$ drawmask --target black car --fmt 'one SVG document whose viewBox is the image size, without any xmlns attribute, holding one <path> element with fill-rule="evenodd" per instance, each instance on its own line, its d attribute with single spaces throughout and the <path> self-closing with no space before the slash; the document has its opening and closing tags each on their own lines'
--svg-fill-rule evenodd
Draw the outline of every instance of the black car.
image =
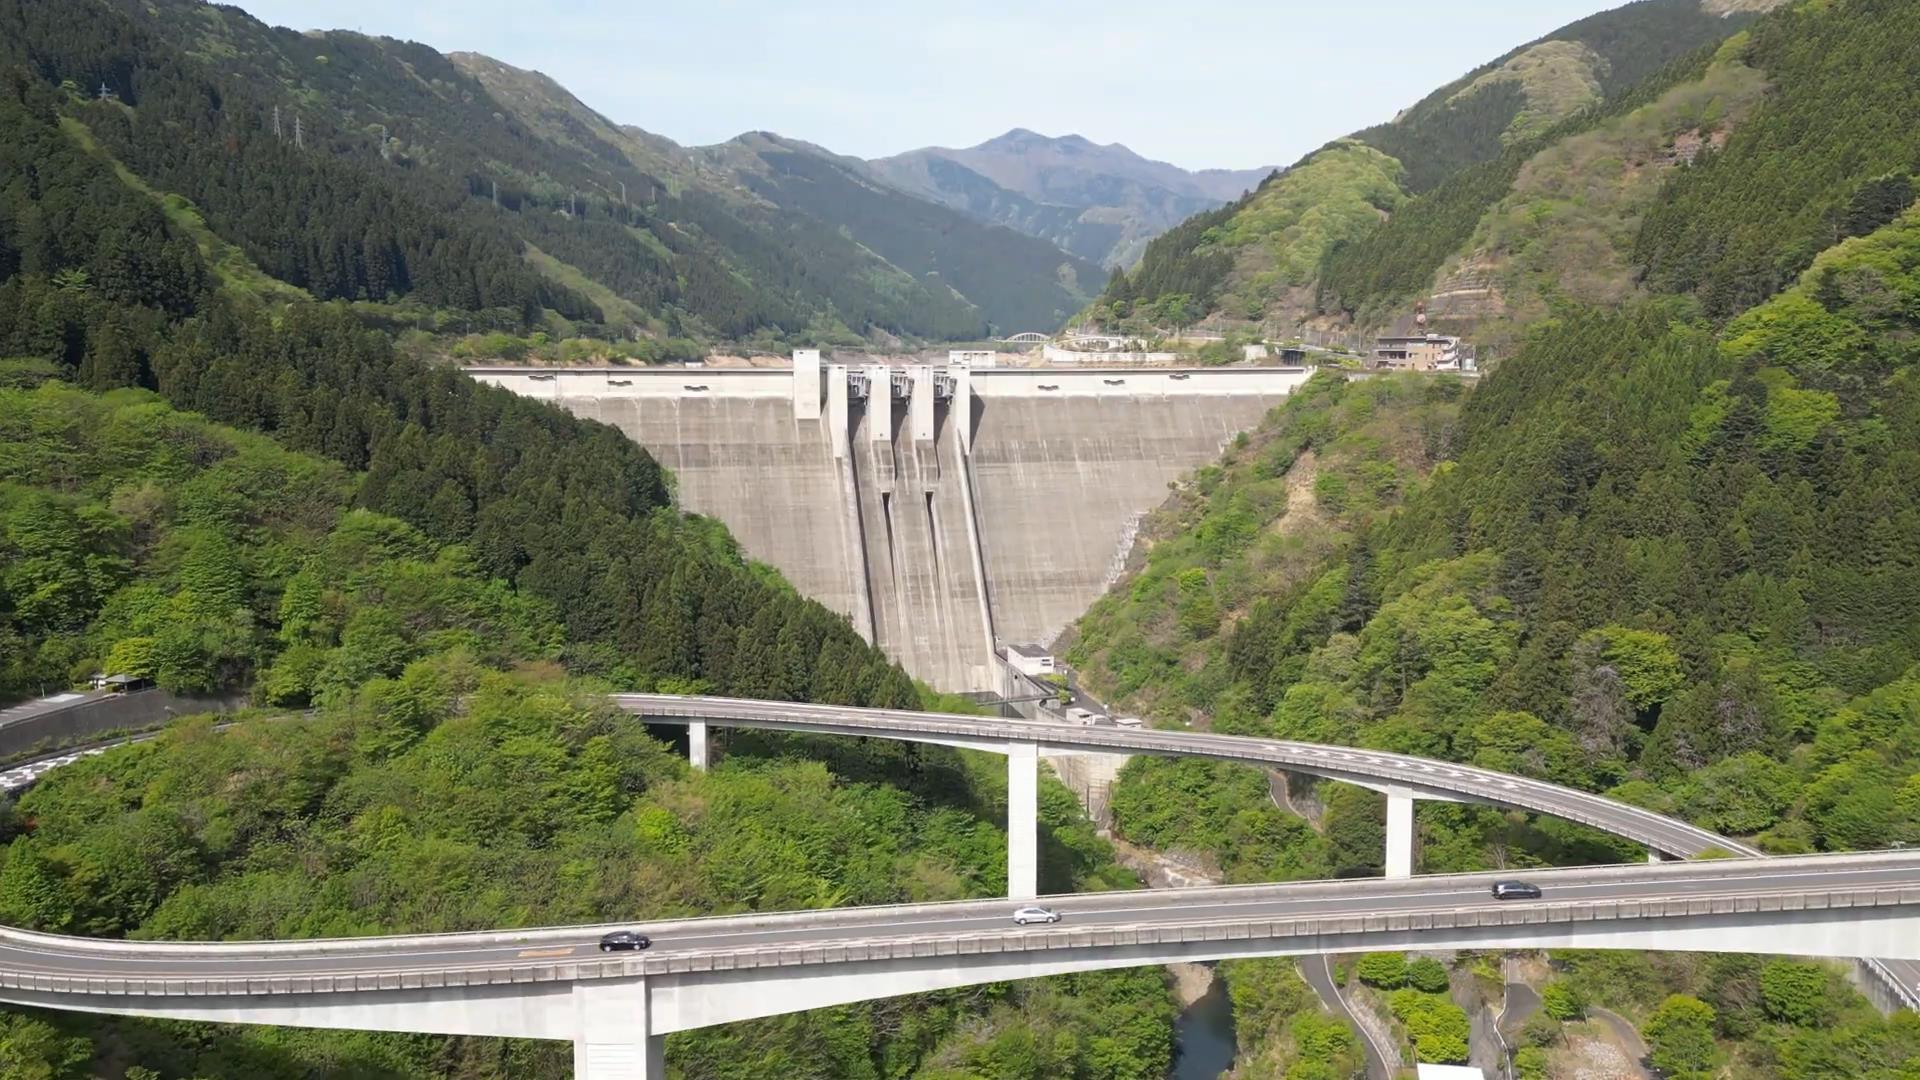
<svg viewBox="0 0 1920 1080">
<path fill-rule="evenodd" d="M 1495 882 L 1491 888 L 1491 895 L 1498 900 L 1523 899 L 1538 899 L 1542 896 L 1541 889 L 1536 885 L 1522 881 L 1509 880 Z"/>
<path fill-rule="evenodd" d="M 599 940 L 599 951 L 606 952 L 622 950 L 645 950 L 651 945 L 651 940 L 647 935 L 631 930 L 621 930 L 608 933 Z"/>
</svg>

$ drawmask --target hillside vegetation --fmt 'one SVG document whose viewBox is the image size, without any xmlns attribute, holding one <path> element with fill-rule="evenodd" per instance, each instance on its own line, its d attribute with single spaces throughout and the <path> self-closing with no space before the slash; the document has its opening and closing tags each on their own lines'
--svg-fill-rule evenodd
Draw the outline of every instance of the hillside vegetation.
<svg viewBox="0 0 1920 1080">
<path fill-rule="evenodd" d="M 1387 303 L 1411 298 L 1409 288 L 1388 294 L 1356 287 L 1355 276 L 1415 274 L 1423 288 L 1442 259 L 1453 254 L 1488 204 L 1507 188 L 1518 165 L 1589 110 L 1623 98 L 1655 73 L 1753 21 L 1749 10 L 1726 15 L 1705 10 L 1698 0 L 1644 0 L 1577 21 L 1472 71 L 1430 94 L 1389 123 L 1371 127 L 1312 153 L 1227 211 L 1207 215 L 1208 226 L 1175 228 L 1154 241 L 1128 279 L 1111 282 L 1094 316 L 1116 320 L 1159 309 L 1169 294 L 1184 294 L 1194 301 L 1196 315 L 1289 322 L 1337 310 L 1382 321 Z M 1381 228 L 1407 213 L 1456 219 L 1462 184 L 1481 195 L 1469 198 L 1470 214 L 1436 251 L 1371 242 Z M 1327 177 L 1329 159 L 1352 158 L 1356 144 L 1373 149 L 1385 163 L 1363 172 L 1346 167 Z M 1379 211 L 1369 216 L 1351 214 L 1348 209 L 1364 203 Z M 1266 205 L 1276 201 L 1290 209 L 1283 218 Z"/>
<path fill-rule="evenodd" d="M 197 215 L 207 231 L 267 277 L 231 273 L 229 282 L 276 301 L 288 290 L 369 305 L 368 317 L 444 331 L 543 329 L 560 335 L 819 339 L 872 333 L 973 340 L 991 328 L 1050 329 L 1084 303 L 1101 271 L 1051 246 L 873 186 L 860 198 L 800 199 L 801 188 L 755 190 L 732 168 L 592 113 L 552 81 L 479 57 L 448 58 L 423 46 L 343 32 L 303 34 L 266 27 L 237 9 L 187 0 L 92 0 L 61 6 L 14 0 L 0 8 L 0 71 L 65 92 L 56 106 L 155 197 Z M 989 260 L 1002 266 L 997 279 L 957 271 Z M 875 252 L 883 247 L 916 256 L 906 268 Z M 959 291 L 959 278 L 981 288 L 978 299 Z"/>
<path fill-rule="evenodd" d="M 1753 841 L 1770 853 L 1875 849 L 1920 839 L 1920 562 L 1920 496 L 1907 478 L 1920 474 L 1920 394 L 1912 348 L 1920 302 L 1920 208 L 1821 254 L 1792 288 L 1719 328 L 1682 302 L 1648 301 L 1546 321 L 1460 406 L 1453 452 L 1400 506 L 1312 565 L 1271 581 L 1213 645 L 1169 628 L 1210 626 L 1223 599 L 1240 606 L 1238 570 L 1272 547 L 1266 533 L 1221 528 L 1221 503 L 1190 517 L 1169 552 L 1224 550 L 1167 580 L 1153 559 L 1083 621 L 1080 657 L 1092 682 L 1157 711 L 1231 731 L 1413 752 L 1595 789 Z M 1379 856 L 1379 798 L 1349 787 L 1303 793 L 1314 827 L 1274 805 L 1259 774 L 1220 766 L 1143 760 L 1128 765 L 1112 797 L 1116 830 L 1126 837 L 1210 855 L 1235 880 L 1366 870 Z M 1838 1077 L 1906 1061 L 1907 1034 L 1851 1004 L 1844 1034 L 1798 1013 L 1762 1017 L 1697 960 L 1662 976 L 1670 987 L 1707 998 L 1695 1070 L 1764 1078 Z M 1435 805 L 1419 811 L 1420 864 L 1428 870 L 1487 869 L 1631 857 L 1630 846 L 1570 826 L 1482 808 Z M 1608 997 L 1647 1018 L 1650 1039 L 1687 1061 L 1653 1001 L 1612 984 Z M 1243 458 L 1229 457 L 1224 476 L 1261 477 Z M 1409 430 L 1422 421 L 1403 403 L 1389 420 Z M 1269 491 L 1288 477 L 1270 468 Z"/>
<path fill-rule="evenodd" d="M 0 814 L 0 923 L 85 935 L 220 940 L 422 932 L 995 895 L 1005 890 L 1004 777 L 992 760 L 881 744 L 802 760 L 788 739 L 744 740 L 712 774 L 691 773 L 670 749 L 593 694 L 615 683 L 566 681 L 553 661 L 569 654 L 569 631 L 555 606 L 486 572 L 471 550 L 352 503 L 377 479 L 172 409 L 144 390 L 89 395 L 14 361 L 5 377 L 36 388 L 0 390 L 0 641 L 9 679 L 111 668 L 190 692 L 250 685 L 261 704 L 317 707 L 312 716 L 251 719 L 218 731 L 207 718 L 175 726 L 163 737 L 58 771 Z M 1138 971 L 840 1009 L 676 1037 L 672 1057 L 685 1077 L 975 1075 L 1011 1054 L 1075 1074 L 1147 1078 L 1165 1071 L 1172 1008 L 1158 972 Z M 168 1077 L 565 1077 L 571 1060 L 564 1045 L 140 1022 L 0 1014 L 7 1076 L 77 1077 L 132 1063 Z M 1130 884 L 1060 786 L 1043 794 L 1049 890 Z M 812 679 L 851 672 L 791 654 L 793 626 L 771 639 L 729 635 L 736 671 L 797 671 L 795 690 L 827 699 L 837 691 Z"/>
<path fill-rule="evenodd" d="M 1908 203 L 1920 153 L 1907 123 L 1920 87 L 1888 73 L 1914 71 L 1918 20 L 1899 0 L 1870 0 L 1861 3 L 1800 5 L 1776 12 L 1707 54 L 1666 72 L 1602 109 L 1575 118 L 1546 140 L 1519 145 L 1496 162 L 1462 172 L 1328 258 L 1319 281 L 1319 310 L 1371 323 L 1431 292 L 1436 315 L 1473 320 L 1505 315 L 1490 336 L 1510 337 L 1512 327 L 1572 302 L 1607 303 L 1641 291 L 1698 295 L 1711 315 L 1725 317 L 1764 299 L 1792 281 L 1818 251 L 1841 238 L 1870 231 Z M 1455 310 L 1447 294 L 1465 275 L 1493 288 L 1492 306 Z"/>
</svg>

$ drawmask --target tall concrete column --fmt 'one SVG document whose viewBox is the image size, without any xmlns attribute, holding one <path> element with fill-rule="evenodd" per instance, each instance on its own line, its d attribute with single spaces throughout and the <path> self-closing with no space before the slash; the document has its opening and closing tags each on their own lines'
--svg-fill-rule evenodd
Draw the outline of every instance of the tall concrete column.
<svg viewBox="0 0 1920 1080">
<path fill-rule="evenodd" d="M 1008 894 L 1010 899 L 1030 899 L 1039 895 L 1037 876 L 1037 816 L 1038 750 L 1037 743 L 1014 741 L 1008 744 Z"/>
<path fill-rule="evenodd" d="M 696 770 L 705 771 L 709 764 L 708 726 L 705 721 L 694 721 L 689 723 L 689 763 Z"/>
<path fill-rule="evenodd" d="M 934 439 L 936 392 L 934 381 L 934 368 L 930 365 L 914 365 L 909 370 L 913 382 L 909 403 L 909 419 L 912 439 L 917 443 L 929 443 Z"/>
<path fill-rule="evenodd" d="M 1386 878 L 1411 878 L 1413 869 L 1414 807 L 1415 800 L 1411 792 L 1403 788 L 1389 788 L 1387 792 L 1385 874 Z"/>
<path fill-rule="evenodd" d="M 574 984 L 572 993 L 576 1020 L 574 1043 L 574 1080 L 665 1080 L 664 1037 L 651 1034 L 647 992 L 644 978 L 625 980 L 583 980 Z"/>
<path fill-rule="evenodd" d="M 868 379 L 867 416 L 869 441 L 874 443 L 890 441 L 892 437 L 893 400 L 891 370 L 884 364 L 867 366 Z"/>
<path fill-rule="evenodd" d="M 793 350 L 792 359 L 794 381 L 793 394 L 793 407 L 795 419 L 818 420 L 821 416 L 821 382 L 822 360 L 819 350 Z"/>
</svg>

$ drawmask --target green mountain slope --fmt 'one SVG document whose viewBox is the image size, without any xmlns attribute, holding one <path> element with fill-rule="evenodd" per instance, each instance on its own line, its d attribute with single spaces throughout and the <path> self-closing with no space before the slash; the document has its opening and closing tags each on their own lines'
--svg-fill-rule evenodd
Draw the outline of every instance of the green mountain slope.
<svg viewBox="0 0 1920 1080">
<path fill-rule="evenodd" d="M 0 922 L 84 935 L 215 940 L 437 931 L 991 895 L 1004 891 L 1003 782 L 988 759 L 879 746 L 799 761 L 790 741 L 741 739 L 704 775 L 603 701 L 604 683 L 565 681 L 552 663 L 569 652 L 569 632 L 555 605 L 488 573 L 473 551 L 352 503 L 375 478 L 168 407 L 148 391 L 89 394 L 42 378 L 36 389 L 0 389 L 0 656 L 57 659 L 74 672 L 103 665 L 188 691 L 252 684 L 261 704 L 316 707 L 309 716 L 269 713 L 217 731 L 207 717 L 48 777 L 18 800 L 0 799 Z M 776 1075 L 738 1070 L 742 1051 L 818 1076 L 872 1076 L 876 1058 L 925 1076 L 936 1062 L 991 1060 L 1001 1039 L 1040 1040 L 1057 1068 L 1079 1072 L 1094 1055 L 1157 1076 L 1168 1064 L 1172 1002 L 1159 972 L 1145 970 L 1022 985 L 1007 995 L 946 994 L 825 1011 L 676 1037 L 670 1053 L 685 1077 Z M 565 1044 L 133 1021 L 129 1019 L 0 1011 L 0 1069 L 11 1078 L 120 1074 L 258 1080 L 307 1076 L 563 1078 L 571 1073 Z M 1064 788 L 1049 783 L 1043 802 L 1052 890 L 1128 882 Z M 8 381 L 37 381 L 15 364 Z"/>
<path fill-rule="evenodd" d="M 1473 325 L 1490 317 L 1519 325 L 1568 303 L 1612 301 L 1650 291 L 1697 293 L 1710 312 L 1724 316 L 1765 297 L 1792 279 L 1824 244 L 1875 228 L 1911 198 L 1907 177 L 1920 166 L 1920 149 L 1902 118 L 1917 108 L 1920 18 L 1908 3 L 1868 1 L 1843 5 L 1810 4 L 1775 13 L 1709 55 L 1668 73 L 1548 138 L 1516 146 L 1501 158 L 1452 178 L 1327 259 L 1320 282 L 1320 308 L 1374 324 L 1423 295 L 1436 316 Z"/>
<path fill-rule="evenodd" d="M 1511 353 L 1463 399 L 1426 455 L 1407 453 L 1443 414 L 1399 380 L 1317 384 L 1185 487 L 1152 528 L 1146 563 L 1082 619 L 1070 654 L 1089 683 L 1165 723 L 1416 752 L 1604 791 L 1783 852 L 1898 847 L 1920 833 L 1920 488 L 1920 352 L 1920 222 L 1911 131 L 1914 5 L 1858 0 L 1776 12 L 1743 34 L 1529 146 L 1524 140 L 1469 185 L 1459 177 L 1412 201 L 1379 234 L 1410 238 L 1409 221 L 1439 230 L 1447 200 L 1501 286 L 1533 307 Z M 1679 961 L 1573 957 L 1563 990 L 1648 1019 L 1666 994 L 1694 994 L 1722 1019 L 1702 1063 L 1761 1080 L 1894 1072 L 1913 1056 L 1905 1021 L 1886 1022 L 1839 986 L 1839 972 L 1754 958 Z M 1209 857 L 1236 880 L 1372 871 L 1380 855 L 1378 796 L 1327 785 L 1277 796 L 1261 776 L 1217 767 L 1130 764 L 1112 793 L 1118 835 Z M 1422 868 L 1440 872 L 1615 859 L 1634 854 L 1575 827 L 1469 807 L 1423 806 L 1418 820 Z M 1743 997 L 1764 977 L 1824 989 L 1818 1009 L 1758 1011 Z M 1695 161 L 1671 160 L 1676 134 L 1692 135 Z M 1789 288 L 1751 300 L 1793 269 Z M 1360 492 L 1359 512 L 1326 512 Z"/>
<path fill-rule="evenodd" d="M 187 0 L 86 0 L 67 7 L 11 0 L 0 12 L 0 65 L 19 67 L 49 85 L 67 84 L 72 101 L 63 105 L 122 166 L 156 191 L 188 202 L 213 232 L 274 278 L 317 296 L 466 312 L 462 325 L 528 326 L 550 310 L 599 334 L 602 323 L 679 335 L 737 337 L 802 333 L 823 318 L 858 331 L 960 339 L 1034 318 L 1035 305 L 1007 303 L 1026 294 L 1063 298 L 1038 310 L 1076 307 L 1080 296 L 1062 285 L 1061 258 L 1045 265 L 1040 251 L 1014 262 L 987 303 L 957 293 L 950 282 L 898 267 L 847 233 L 838 205 L 782 206 L 756 193 L 739 177 L 672 143 L 604 121 L 549 80 L 476 57 L 449 58 L 420 45 L 339 32 L 304 34 L 266 27 L 238 10 Z M 975 260 L 991 258 L 1009 244 L 1000 230 L 960 217 L 942 233 L 949 250 L 976 247 Z M 907 228 L 927 207 L 905 199 L 897 208 Z M 114 101 L 89 101 L 103 88 Z"/>
<path fill-rule="evenodd" d="M 749 190 L 775 204 L 840 224 L 853 239 L 933 289 L 943 286 L 993 312 L 990 323 L 997 334 L 1056 328 L 1083 306 L 1105 276 L 1095 263 L 1065 254 L 1051 243 L 1004 228 L 981 227 L 956 210 L 908 195 L 869 179 L 863 163 L 838 157 L 815 146 L 757 132 L 704 151 L 710 159 L 727 163 Z"/>
<path fill-rule="evenodd" d="M 1692 0 L 1644 0 L 1570 24 L 1542 39 L 1515 50 L 1441 88 L 1390 121 L 1333 143 L 1274 176 L 1227 213 L 1208 215 L 1217 227 L 1173 230 L 1150 245 L 1131 283 L 1114 282 L 1094 314 L 1111 320 L 1140 312 L 1150 320 L 1170 296 L 1184 296 L 1188 308 L 1233 319 L 1299 320 L 1314 314 L 1322 263 L 1352 245 L 1362 244 L 1404 207 L 1457 197 L 1445 192 L 1448 183 L 1486 183 L 1481 174 L 1519 149 L 1530 147 L 1581 112 L 1621 98 L 1649 76 L 1703 45 L 1718 41 L 1754 19 L 1751 11 L 1723 14 Z M 1392 165 L 1348 175 L 1330 189 L 1324 174 L 1332 160 L 1353 157 L 1356 145 L 1371 148 Z M 1381 272 L 1402 262 L 1371 249 L 1360 265 Z M 1370 215 L 1352 211 L 1363 203 L 1375 209 Z M 1359 307 L 1337 292 L 1348 311 Z M 1391 190 L 1381 191 L 1382 175 L 1391 180 Z"/>
<path fill-rule="evenodd" d="M 1193 215 L 1229 201 L 1256 186 L 1272 169 L 1190 171 L 1147 159 L 1118 144 L 1100 146 L 1081 136 L 1048 137 L 1025 129 L 1015 129 L 971 148 L 930 147 L 864 163 L 871 173 L 894 187 L 947 205 L 981 220 L 1002 224 L 1109 267 L 1132 265 L 1153 237 Z"/>
<path fill-rule="evenodd" d="M 67 682 L 106 665 L 147 673 L 176 690 L 251 688 L 261 705 L 317 708 L 310 718 L 253 719 L 225 734 L 198 723 L 47 780 L 16 807 L 0 799 L 0 919 L 70 932 L 151 937 L 286 936 L 605 919 L 640 910 L 689 912 L 989 894 L 1004 889 L 999 775 L 960 754 L 826 749 L 827 764 L 796 762 L 790 741 L 741 738 L 713 774 L 693 776 L 661 745 L 591 701 L 611 685 L 912 705 L 916 687 L 838 618 L 743 559 L 721 527 L 671 512 L 668 477 L 619 432 L 483 386 L 400 352 L 344 304 L 295 301 L 269 313 L 208 270 L 191 224 L 62 129 L 71 96 L 34 78 L 0 87 L 0 324 L 0 699 Z M 1008 1045 L 1038 1050 L 1051 1071 L 1165 1073 L 1172 1003 L 1159 973 L 1138 971 L 1025 986 L 1007 995 L 941 995 L 791 1017 L 675 1040 L 675 1065 L 687 1077 L 943 1075 L 990 1067 Z M 566 1047 L 483 1040 L 189 1025 L 0 1011 L 7 1074 L 64 1077 L 124 1072 L 230 1080 L 313 1077 L 565 1077 Z M 1127 881 L 1063 787 L 1045 787 L 1049 889 L 1101 888 Z"/>
<path fill-rule="evenodd" d="M 1445 412 L 1384 382 L 1324 383 L 1276 414 L 1218 467 L 1201 471 L 1153 533 L 1146 564 L 1084 617 L 1070 655 L 1090 684 L 1163 723 L 1427 754 L 1601 791 L 1753 841 L 1771 853 L 1875 849 L 1920 842 L 1920 491 L 1910 479 L 1920 474 L 1920 208 L 1820 255 L 1793 288 L 1716 329 L 1671 299 L 1550 319 L 1463 400 L 1424 482 L 1404 448 Z M 1211 861 L 1237 882 L 1379 872 L 1380 797 L 1341 785 L 1293 786 L 1287 810 L 1258 771 L 1141 758 L 1126 767 L 1111 795 L 1117 835 Z M 1884 1020 L 1822 967 L 1801 964 L 1827 1004 L 1803 1013 L 1758 1013 L 1741 998 L 1767 959 L 1712 962 L 1621 954 L 1618 961 L 1571 957 L 1573 984 L 1593 1001 L 1645 1018 L 1667 993 L 1695 994 L 1731 1018 L 1714 1051 L 1735 1075 L 1763 1080 L 1845 1075 L 1805 1064 L 1839 1058 L 1892 1075 L 1912 1053 L 1905 1020 Z M 1422 804 L 1417 821 L 1423 871 L 1485 870 L 1630 859 L 1636 851 L 1571 825 L 1479 808 Z M 1263 1031 L 1245 1053 L 1298 1049 L 1298 1034 Z M 1360 495 L 1358 522 L 1325 512 L 1329 494 L 1340 506 Z"/>
</svg>

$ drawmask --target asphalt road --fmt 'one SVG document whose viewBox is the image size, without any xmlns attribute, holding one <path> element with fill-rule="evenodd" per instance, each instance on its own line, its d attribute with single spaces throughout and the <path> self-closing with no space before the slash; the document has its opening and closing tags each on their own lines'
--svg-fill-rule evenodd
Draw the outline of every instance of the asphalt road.
<svg viewBox="0 0 1920 1080">
<path fill-rule="evenodd" d="M 1674 854 L 1693 854 L 1710 847 L 1756 853 L 1707 830 L 1571 788 L 1461 765 L 1369 750 L 1217 735 L 726 699 L 615 694 L 614 702 L 643 719 L 669 723 L 703 720 L 725 725 L 982 743 L 1016 738 L 1065 748 L 1210 757 L 1518 807 L 1580 821 Z M 501 944 L 497 933 L 452 936 L 440 941 L 329 952 L 238 944 L 141 954 L 77 940 L 0 943 L 0 971 L 117 977 L 292 976 L 533 965 L 595 954 L 598 926 L 572 935 L 545 933 L 539 945 Z M 1300 915 L 1364 915 L 1395 911 L 1446 911 L 1488 905 L 1487 876 L 1477 879 L 1362 880 L 1200 891 L 1116 893 L 1056 898 L 1069 927 L 1169 924 Z M 1582 871 L 1542 871 L 1527 875 L 1548 888 L 1545 899 L 1656 899 L 1818 886 L 1920 885 L 1920 853 L 1896 853 L 1872 868 L 1844 868 L 1816 859 L 1624 866 Z M 830 946 L 878 938 L 917 936 L 949 937 L 1008 926 L 1012 903 L 998 900 L 942 907 L 931 915 L 884 907 L 800 913 L 749 926 L 723 920 L 685 920 L 656 935 L 656 953 L 795 944 Z M 1920 963 L 1888 962 L 1906 985 L 1920 984 Z M 6 780 L 30 780 L 56 762 L 47 762 Z"/>
<path fill-rule="evenodd" d="M 532 966 L 597 955 L 597 937 L 606 927 L 581 928 L 578 939 L 501 945 L 491 934 L 343 953 L 301 952 L 282 945 L 269 952 L 244 944 L 182 946 L 164 953 L 128 953 L 78 940 L 0 944 L 0 971 L 123 978 L 182 978 L 378 974 L 473 967 Z M 1057 928 L 1141 926 L 1308 915 L 1335 916 L 1466 909 L 1493 905 L 1486 886 L 1498 874 L 1388 882 L 1377 879 L 1178 891 L 1158 890 L 1066 896 L 1044 900 L 1064 917 Z M 1920 854 L 1895 854 L 1868 865 L 1833 865 L 1829 857 L 1542 871 L 1529 876 L 1544 888 L 1543 901 L 1508 901 L 1504 908 L 1560 900 L 1654 900 L 1802 888 L 1856 888 L 1920 884 Z M 663 929 L 633 924 L 655 936 L 654 953 L 729 950 L 774 945 L 834 946 L 877 939 L 916 936 L 947 938 L 1011 927 L 1012 901 L 995 900 L 913 909 L 878 907 L 790 914 L 775 925 L 743 925 L 723 919 L 687 920 Z"/>
<path fill-rule="evenodd" d="M 1204 757 L 1285 768 L 1352 782 L 1406 787 L 1415 793 L 1458 798 L 1539 812 L 1587 824 L 1646 844 L 1666 854 L 1689 856 L 1714 847 L 1740 854 L 1759 854 L 1756 850 L 1687 823 L 1577 789 L 1464 765 L 1380 751 L 1195 732 L 1084 726 L 1067 723 L 717 698 L 684 698 L 665 695 L 615 694 L 614 704 L 649 721 L 668 724 L 703 719 L 717 724 L 937 741 L 942 735 L 979 741 L 1028 740 L 1069 749 Z"/>
</svg>

